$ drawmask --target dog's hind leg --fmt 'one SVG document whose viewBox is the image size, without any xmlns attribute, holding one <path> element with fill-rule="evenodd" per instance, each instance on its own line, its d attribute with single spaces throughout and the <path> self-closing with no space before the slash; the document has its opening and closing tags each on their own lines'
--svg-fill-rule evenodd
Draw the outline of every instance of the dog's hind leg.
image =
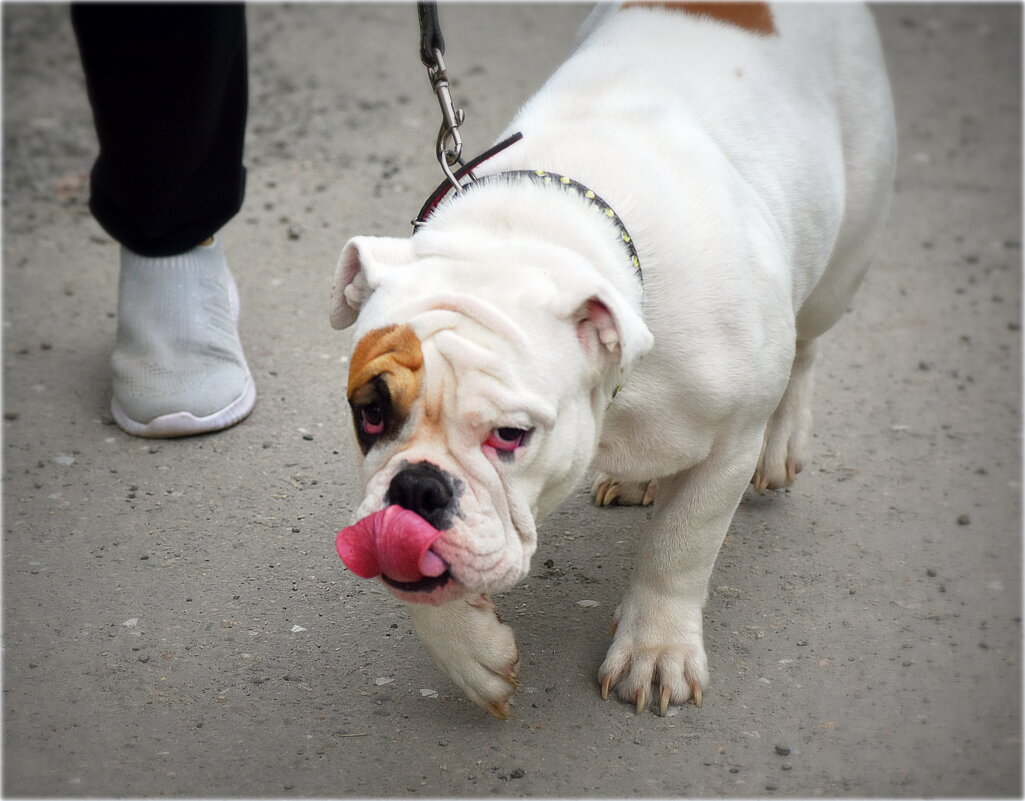
<svg viewBox="0 0 1025 801">
<path fill-rule="evenodd" d="M 808 444 L 812 423 L 811 405 L 813 382 L 813 365 L 816 347 L 815 340 L 797 342 L 788 385 L 766 428 L 761 456 L 751 482 L 754 489 L 760 493 L 768 489 L 777 489 L 790 485 L 806 463 Z"/>
</svg>

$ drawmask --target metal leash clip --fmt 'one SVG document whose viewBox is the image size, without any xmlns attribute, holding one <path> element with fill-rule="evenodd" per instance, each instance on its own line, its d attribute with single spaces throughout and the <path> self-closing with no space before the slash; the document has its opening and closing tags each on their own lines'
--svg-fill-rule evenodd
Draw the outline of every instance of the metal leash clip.
<svg viewBox="0 0 1025 801">
<path fill-rule="evenodd" d="M 436 155 L 443 171 L 457 192 L 461 192 L 463 188 L 455 175 L 454 168 L 462 164 L 462 140 L 458 129 L 465 119 L 464 110 L 455 108 L 450 91 L 450 86 L 441 50 L 435 48 L 434 53 L 435 64 L 428 67 L 428 76 L 442 112 L 442 123 L 439 130 L 436 146 Z"/>
<path fill-rule="evenodd" d="M 427 67 L 428 77 L 441 109 L 443 119 L 437 139 L 436 154 L 445 176 L 457 192 L 464 191 L 455 174 L 455 167 L 462 164 L 462 140 L 457 129 L 465 120 L 464 110 L 455 108 L 450 91 L 450 85 L 443 57 L 445 45 L 441 31 L 436 0 L 419 0 L 417 7 L 420 29 L 420 55 L 422 63 Z M 468 176 L 473 179 L 472 173 Z"/>
</svg>

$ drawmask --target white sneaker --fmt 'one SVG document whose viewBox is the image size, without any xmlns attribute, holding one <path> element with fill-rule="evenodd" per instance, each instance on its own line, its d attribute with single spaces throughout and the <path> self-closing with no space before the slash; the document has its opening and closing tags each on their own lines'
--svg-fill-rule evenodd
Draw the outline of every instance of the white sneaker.
<svg viewBox="0 0 1025 801">
<path fill-rule="evenodd" d="M 113 378 L 112 414 L 119 426 L 129 434 L 142 437 L 178 437 L 219 430 L 238 423 L 249 414 L 255 403 L 255 384 L 244 357 L 237 330 L 239 299 L 237 287 L 227 265 L 219 239 L 176 257 L 145 258 L 122 247 L 119 287 L 117 340 L 111 359 Z"/>
</svg>

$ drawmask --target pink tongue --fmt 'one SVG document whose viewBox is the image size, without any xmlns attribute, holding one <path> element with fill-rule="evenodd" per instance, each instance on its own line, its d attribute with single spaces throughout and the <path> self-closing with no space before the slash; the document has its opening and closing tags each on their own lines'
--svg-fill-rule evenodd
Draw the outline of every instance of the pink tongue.
<svg viewBox="0 0 1025 801">
<path fill-rule="evenodd" d="M 391 505 L 340 531 L 336 539 L 336 550 L 347 567 L 361 578 L 372 578 L 382 573 L 392 580 L 409 583 L 418 581 L 425 577 L 438 577 L 446 571 L 447 565 L 430 547 L 443 533 L 432 526 L 416 513 L 395 505 Z"/>
</svg>

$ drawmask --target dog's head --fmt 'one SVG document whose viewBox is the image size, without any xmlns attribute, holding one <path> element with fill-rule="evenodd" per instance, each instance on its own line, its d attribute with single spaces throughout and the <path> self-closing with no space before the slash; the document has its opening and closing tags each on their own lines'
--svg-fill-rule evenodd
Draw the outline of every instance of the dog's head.
<svg viewBox="0 0 1025 801">
<path fill-rule="evenodd" d="M 339 553 L 360 575 L 379 575 L 402 600 L 438 604 L 463 595 L 505 590 L 526 576 L 536 544 L 535 519 L 563 499 L 579 481 L 593 455 L 604 410 L 614 390 L 652 340 L 638 313 L 578 255 L 522 242 L 491 242 L 425 231 L 410 239 L 356 237 L 343 248 L 332 293 L 332 326 L 342 329 L 357 322 L 346 391 L 363 460 L 365 496 L 356 513 L 357 522 L 339 536 Z M 411 511 L 417 517 L 383 515 L 392 506 Z"/>
</svg>

